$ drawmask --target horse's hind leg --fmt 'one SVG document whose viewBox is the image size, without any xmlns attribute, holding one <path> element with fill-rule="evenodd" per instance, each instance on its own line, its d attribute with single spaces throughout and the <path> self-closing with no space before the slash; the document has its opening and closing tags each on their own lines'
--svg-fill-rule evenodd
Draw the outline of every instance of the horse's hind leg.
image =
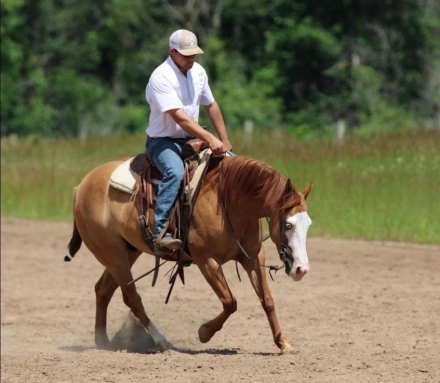
<svg viewBox="0 0 440 383">
<path fill-rule="evenodd" d="M 285 353 L 292 352 L 293 350 L 292 346 L 286 341 L 282 333 L 280 325 L 276 314 L 274 302 L 268 286 L 264 267 L 265 263 L 265 255 L 264 248 L 262 247 L 258 256 L 259 262 L 253 262 L 243 256 L 240 262 L 246 271 L 255 290 L 259 298 L 263 308 L 267 316 L 272 332 L 275 344 L 279 347 L 281 353 Z"/>
<path fill-rule="evenodd" d="M 110 343 L 106 332 L 107 322 L 107 312 L 108 306 L 113 296 L 115 291 L 119 286 L 108 269 L 105 269 L 101 277 L 95 285 L 96 303 L 95 330 L 95 342 L 98 348 L 103 349 L 108 349 Z M 131 268 L 135 262 L 141 253 L 142 252 L 128 252 L 128 259 Z"/>
<path fill-rule="evenodd" d="M 90 248 L 96 257 L 107 269 L 102 278 L 102 283 L 103 289 L 108 288 L 107 294 L 103 294 L 102 302 L 97 303 L 97 320 L 98 326 L 102 334 L 102 326 L 105 322 L 104 315 L 112 294 L 111 289 L 114 291 L 114 282 L 112 282 L 110 276 L 107 277 L 106 272 L 110 273 L 117 285 L 120 286 L 123 296 L 124 302 L 144 326 L 152 337 L 156 345 L 162 350 L 166 350 L 173 347 L 157 329 L 149 319 L 145 311 L 141 298 L 138 294 L 134 283 L 129 285 L 127 284 L 133 280 L 131 269 L 131 265 L 135 262 L 128 257 L 128 252 L 122 241 L 111 240 L 109 238 L 105 243 L 106 249 Z M 106 333 L 104 338 L 100 338 L 100 341 L 108 344 L 108 339 Z M 100 254 L 105 254 L 105 257 L 101 257 Z M 102 310 L 105 307 L 105 311 Z"/>
<path fill-rule="evenodd" d="M 107 324 L 107 309 L 110 301 L 117 287 L 119 287 L 117 283 L 109 271 L 106 268 L 101 277 L 95 285 L 96 303 L 95 330 L 95 342 L 98 348 L 103 349 L 109 349 L 109 341 L 106 330 Z"/>
<path fill-rule="evenodd" d="M 220 330 L 225 322 L 229 317 L 233 313 L 237 310 L 237 303 L 230 290 L 223 273 L 221 266 L 213 259 L 211 258 L 205 260 L 201 263 L 197 263 L 198 266 L 205 278 L 219 298 L 223 305 L 223 312 L 221 313 L 215 318 L 207 322 L 200 327 L 198 332 L 200 341 L 205 344 L 207 342 L 213 337 L 216 332 Z"/>
</svg>

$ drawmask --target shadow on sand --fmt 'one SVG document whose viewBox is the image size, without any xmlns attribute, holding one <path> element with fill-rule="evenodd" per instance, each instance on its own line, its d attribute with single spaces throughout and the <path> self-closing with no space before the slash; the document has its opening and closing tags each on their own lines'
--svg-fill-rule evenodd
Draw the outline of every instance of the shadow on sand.
<svg viewBox="0 0 440 383">
<path fill-rule="evenodd" d="M 110 342 L 109 351 L 126 351 L 130 353 L 148 354 L 162 352 L 155 344 L 151 336 L 140 322 L 130 313 L 126 319 L 120 330 L 119 329 Z M 174 347 L 171 351 L 192 355 L 204 354 L 223 355 L 234 355 L 238 354 L 238 349 L 216 349 L 196 350 L 180 347 Z M 97 347 L 74 346 L 60 347 L 59 350 L 74 352 L 82 352 L 93 349 Z M 270 353 L 257 353 L 260 355 L 274 355 Z"/>
</svg>

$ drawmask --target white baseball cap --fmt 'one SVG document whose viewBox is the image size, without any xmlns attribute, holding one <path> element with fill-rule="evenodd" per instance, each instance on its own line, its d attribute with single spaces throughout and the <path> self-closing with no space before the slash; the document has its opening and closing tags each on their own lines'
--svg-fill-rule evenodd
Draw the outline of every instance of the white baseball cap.
<svg viewBox="0 0 440 383">
<path fill-rule="evenodd" d="M 170 36 L 169 43 L 169 47 L 170 47 L 176 50 L 181 54 L 185 56 L 189 56 L 199 54 L 204 54 L 203 50 L 198 47 L 197 38 L 194 33 L 187 30 L 182 29 L 176 31 Z"/>
</svg>

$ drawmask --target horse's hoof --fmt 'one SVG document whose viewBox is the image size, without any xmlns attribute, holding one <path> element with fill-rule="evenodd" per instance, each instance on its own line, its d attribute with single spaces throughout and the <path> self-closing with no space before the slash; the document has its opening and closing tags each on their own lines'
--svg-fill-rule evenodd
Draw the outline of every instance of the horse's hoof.
<svg viewBox="0 0 440 383">
<path fill-rule="evenodd" d="M 98 349 L 101 350 L 109 350 L 111 349 L 111 345 L 110 342 L 107 337 L 107 339 L 99 339 L 95 340 L 95 343 Z"/>
<path fill-rule="evenodd" d="M 292 345 L 286 344 L 280 350 L 280 354 L 296 354 L 299 352 L 291 346 Z"/>
<path fill-rule="evenodd" d="M 209 324 L 208 323 L 204 323 L 206 324 L 201 325 L 198 331 L 198 333 L 199 339 L 201 343 L 205 343 L 209 342 L 212 337 L 212 336 Z"/>
</svg>

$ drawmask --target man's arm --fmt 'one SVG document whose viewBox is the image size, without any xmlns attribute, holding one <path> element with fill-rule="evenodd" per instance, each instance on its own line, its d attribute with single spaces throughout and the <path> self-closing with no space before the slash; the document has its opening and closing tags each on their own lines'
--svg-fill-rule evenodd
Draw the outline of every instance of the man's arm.
<svg viewBox="0 0 440 383">
<path fill-rule="evenodd" d="M 226 150 L 232 150 L 232 146 L 229 141 L 223 117 L 218 103 L 215 100 L 212 104 L 208 105 L 203 105 L 205 111 L 211 123 L 217 132 L 218 136 L 225 146 Z"/>
<path fill-rule="evenodd" d="M 179 108 L 180 109 L 173 109 L 166 111 L 180 127 L 184 130 L 191 135 L 200 139 L 207 142 L 210 148 L 214 154 L 220 154 L 225 152 L 226 150 L 230 150 L 230 147 L 228 147 L 221 141 L 211 133 L 201 127 L 194 119 L 190 117 L 185 113 L 183 109 Z"/>
</svg>

